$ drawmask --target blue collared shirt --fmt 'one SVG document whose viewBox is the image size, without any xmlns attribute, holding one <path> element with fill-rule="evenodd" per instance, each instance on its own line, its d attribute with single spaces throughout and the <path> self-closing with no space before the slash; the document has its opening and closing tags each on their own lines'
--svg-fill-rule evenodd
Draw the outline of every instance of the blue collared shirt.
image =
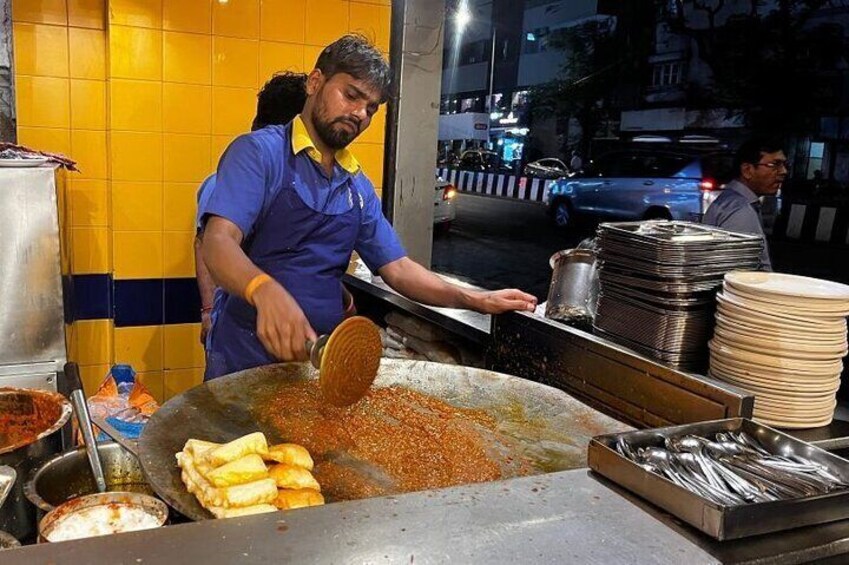
<svg viewBox="0 0 849 565">
<path fill-rule="evenodd" d="M 294 178 L 292 187 L 304 204 L 321 214 L 332 215 L 346 213 L 354 206 L 360 206 L 362 219 L 354 248 L 373 272 L 393 261 L 404 257 L 406 253 L 393 228 L 382 214 L 381 205 L 373 186 L 348 151 L 338 152 L 332 175 L 328 175 L 315 160 L 315 151 L 304 134 L 302 123 L 298 117 L 289 124 L 281 126 L 270 126 L 238 137 L 228 148 L 220 161 L 214 186 L 207 204 L 202 211 L 203 216 L 214 215 L 224 217 L 237 225 L 246 239 L 252 236 L 254 228 L 284 186 L 283 177 Z M 295 171 L 283 171 L 287 161 L 295 163 Z M 286 152 L 295 158 L 285 160 Z"/>
<path fill-rule="evenodd" d="M 761 255 L 761 270 L 768 271 L 772 270 L 767 241 L 763 230 L 759 197 L 744 184 L 736 179 L 727 184 L 722 192 L 710 206 L 704 216 L 702 223 L 719 227 L 726 230 L 734 232 L 760 235 L 764 241 L 764 245 Z"/>
<path fill-rule="evenodd" d="M 202 222 L 205 212 L 207 206 L 215 186 L 216 179 L 216 175 L 214 172 L 204 180 L 197 193 L 197 203 L 196 226 L 197 233 L 201 233 L 203 227 Z"/>
</svg>

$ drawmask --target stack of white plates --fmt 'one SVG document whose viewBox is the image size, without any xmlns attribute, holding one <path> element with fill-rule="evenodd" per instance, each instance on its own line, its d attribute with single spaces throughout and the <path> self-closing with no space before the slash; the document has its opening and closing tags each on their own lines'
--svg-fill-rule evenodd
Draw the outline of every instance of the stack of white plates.
<svg viewBox="0 0 849 565">
<path fill-rule="evenodd" d="M 847 353 L 847 332 L 846 317 L 849 313 L 849 286 L 823 280 L 777 273 L 749 272 L 733 272 L 725 275 L 722 292 L 717 295 L 718 304 L 714 337 L 710 344 L 710 375 L 738 386 L 755 396 L 754 417 L 769 425 L 788 428 L 808 428 L 828 425 L 832 419 L 843 366 L 842 359 Z"/>
</svg>

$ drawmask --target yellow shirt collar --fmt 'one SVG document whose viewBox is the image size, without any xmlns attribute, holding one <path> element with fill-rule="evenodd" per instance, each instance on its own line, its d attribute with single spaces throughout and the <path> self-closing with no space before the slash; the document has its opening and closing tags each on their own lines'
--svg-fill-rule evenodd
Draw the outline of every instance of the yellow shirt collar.
<svg viewBox="0 0 849 565">
<path fill-rule="evenodd" d="M 306 150 L 308 155 L 317 163 L 321 163 L 321 153 L 316 147 L 307 130 L 299 114 L 292 120 L 292 149 L 294 154 L 298 154 L 302 151 Z M 356 174 L 360 168 L 360 164 L 348 149 L 344 148 L 336 152 L 335 157 L 336 161 L 343 169 L 352 174 Z"/>
</svg>

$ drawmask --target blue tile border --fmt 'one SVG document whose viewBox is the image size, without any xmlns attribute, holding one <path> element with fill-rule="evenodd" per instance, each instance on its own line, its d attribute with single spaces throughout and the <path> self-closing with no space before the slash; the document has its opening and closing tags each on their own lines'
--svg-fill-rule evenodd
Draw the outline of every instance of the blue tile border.
<svg viewBox="0 0 849 565">
<path fill-rule="evenodd" d="M 62 282 L 63 286 L 65 322 L 69 324 L 81 320 L 114 319 L 115 327 L 191 323 L 200 322 L 200 298 L 195 278 L 114 280 L 110 274 L 64 275 Z"/>
<path fill-rule="evenodd" d="M 65 313 L 65 320 L 67 324 L 77 320 L 89 320 L 111 318 L 113 309 L 111 288 L 113 279 L 107 274 L 87 274 L 63 277 L 63 285 Z"/>
<path fill-rule="evenodd" d="M 163 306 L 164 298 L 163 293 L 164 283 L 163 279 L 143 279 L 141 280 L 116 280 L 113 285 L 114 299 L 114 321 L 116 327 L 156 325 L 162 325 L 164 318 L 164 311 Z"/>
<path fill-rule="evenodd" d="M 200 322 L 201 301 L 196 279 L 192 278 L 183 278 L 179 279 L 164 279 L 164 324 L 179 324 Z"/>
</svg>

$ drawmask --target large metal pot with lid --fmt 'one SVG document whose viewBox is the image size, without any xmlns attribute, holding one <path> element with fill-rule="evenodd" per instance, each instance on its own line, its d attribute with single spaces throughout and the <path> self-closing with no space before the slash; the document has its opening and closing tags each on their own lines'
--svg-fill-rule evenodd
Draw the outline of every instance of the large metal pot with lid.
<svg viewBox="0 0 849 565">
<path fill-rule="evenodd" d="M 5 531 L 21 541 L 33 538 L 36 531 L 35 508 L 26 498 L 23 491 L 24 482 L 31 471 L 43 461 L 62 451 L 62 440 L 59 431 L 67 422 L 72 412 L 71 404 L 62 396 L 56 393 L 42 390 L 13 388 L 0 388 L 0 465 L 7 465 L 15 469 L 17 478 L 7 499 L 0 509 L 0 531 Z"/>
</svg>

